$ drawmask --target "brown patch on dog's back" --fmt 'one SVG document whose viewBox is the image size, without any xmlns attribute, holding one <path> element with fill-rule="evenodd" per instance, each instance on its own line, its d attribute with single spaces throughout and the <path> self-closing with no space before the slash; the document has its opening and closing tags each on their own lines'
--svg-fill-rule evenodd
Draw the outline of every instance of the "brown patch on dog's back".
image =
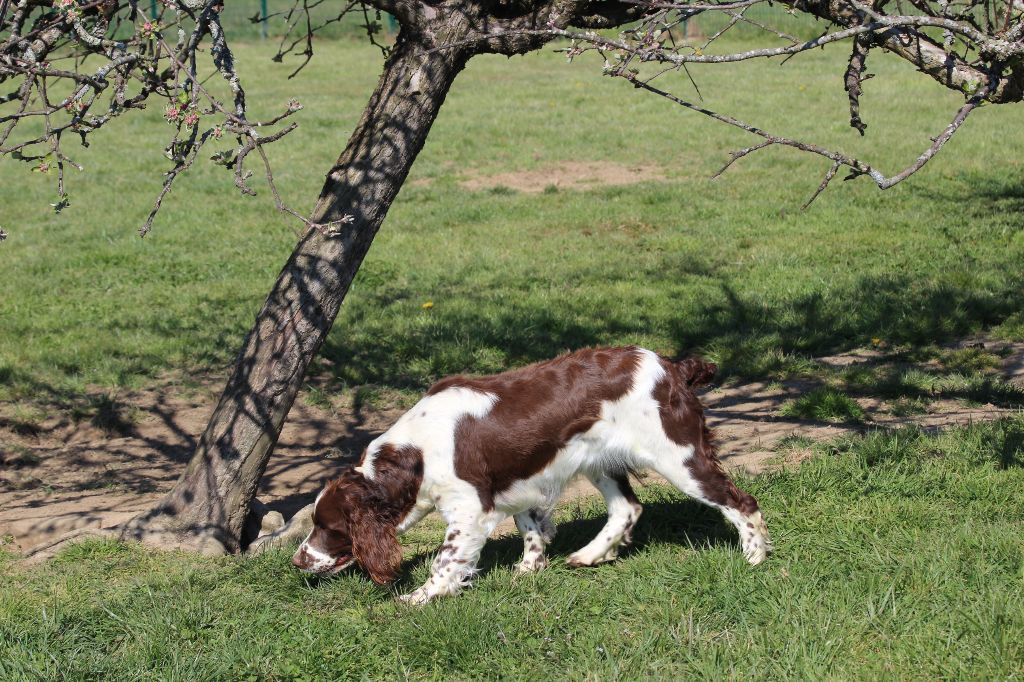
<svg viewBox="0 0 1024 682">
<path fill-rule="evenodd" d="M 427 392 L 432 395 L 452 387 L 461 387 L 495 395 L 497 399 L 491 411 L 483 417 L 463 417 L 456 427 L 454 461 L 456 474 L 476 487 L 485 511 L 493 509 L 495 495 L 509 488 L 515 481 L 528 478 L 546 467 L 573 436 L 587 431 L 600 417 L 601 402 L 618 400 L 632 388 L 633 376 L 641 356 L 637 347 L 588 349 L 498 375 L 478 378 L 459 376 L 440 381 Z"/>
</svg>

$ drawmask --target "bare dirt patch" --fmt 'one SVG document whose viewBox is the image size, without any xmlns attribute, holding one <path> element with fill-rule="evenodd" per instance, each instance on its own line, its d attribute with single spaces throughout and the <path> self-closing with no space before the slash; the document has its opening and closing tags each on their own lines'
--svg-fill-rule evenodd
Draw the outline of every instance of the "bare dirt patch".
<svg viewBox="0 0 1024 682">
<path fill-rule="evenodd" d="M 781 385 L 757 382 L 734 387 L 712 390 L 703 396 L 709 423 L 714 429 L 721 459 L 729 467 L 755 474 L 778 465 L 796 462 L 804 458 L 807 449 L 793 448 L 782 454 L 778 447 L 783 440 L 828 441 L 843 435 L 862 433 L 873 430 L 914 425 L 929 429 L 939 429 L 1018 414 L 1021 410 L 991 405 L 972 405 L 954 400 L 937 400 L 932 402 L 927 413 L 901 417 L 892 415 L 883 401 L 869 398 L 857 399 L 868 417 L 862 424 L 839 424 L 778 417 L 779 408 L 786 402 L 801 396 L 805 387 L 801 382 L 785 382 Z"/>
<path fill-rule="evenodd" d="M 31 435 L 19 435 L 24 423 L 7 415 L 0 404 L 0 452 L 5 453 L 0 468 L 0 535 L 22 550 L 80 528 L 102 528 L 122 523 L 153 504 L 171 488 L 194 449 L 218 397 L 219 385 L 208 379 L 197 388 L 183 389 L 180 385 L 172 384 L 118 394 L 115 400 L 135 416 L 122 433 L 111 432 L 85 419 L 77 422 L 65 415 L 34 421 Z M 373 438 L 387 428 L 404 411 L 398 408 L 379 409 L 339 399 L 336 406 L 312 406 L 301 395 L 294 405 L 260 487 L 259 498 L 287 516 L 302 505 L 345 464 L 351 462 Z"/>
<path fill-rule="evenodd" d="M 474 191 L 503 188 L 526 193 L 541 193 L 547 191 L 584 190 L 604 186 L 630 185 L 648 181 L 658 181 L 666 179 L 665 170 L 653 165 L 638 165 L 628 166 L 614 162 L 598 161 L 565 161 L 544 168 L 469 178 L 460 182 L 461 187 Z"/>
<path fill-rule="evenodd" d="M 211 378 L 191 387 L 169 382 L 144 390 L 123 392 L 107 400 L 115 408 L 76 420 L 65 414 L 28 419 L 12 406 L 0 404 L 0 538 L 23 550 L 76 529 L 109 527 L 125 521 L 151 505 L 172 486 L 192 452 L 218 396 L 220 384 Z M 834 424 L 778 417 L 780 406 L 808 391 L 808 382 L 772 382 L 758 382 L 715 388 L 702 395 L 718 442 L 721 459 L 728 468 L 754 473 L 796 462 L 809 455 L 810 449 L 799 444 L 832 439 L 840 435 L 912 424 L 937 429 L 1019 413 L 1019 409 L 934 399 L 923 414 L 895 417 L 885 402 L 871 398 L 857 399 L 867 416 L 864 424 Z M 314 405 L 304 394 L 296 401 L 260 487 L 258 499 L 287 516 L 311 501 L 323 484 L 359 456 L 362 449 L 405 411 L 401 408 L 359 404 L 353 395 L 333 396 Z M 1024 344 L 1005 344 L 1000 375 L 1024 385 Z M 839 367 L 885 360 L 879 353 L 856 351 L 819 361 Z M 567 497 L 594 493 L 587 482 L 578 482 L 567 491 Z M 511 523 L 500 526 L 497 533 L 512 531 Z"/>
</svg>

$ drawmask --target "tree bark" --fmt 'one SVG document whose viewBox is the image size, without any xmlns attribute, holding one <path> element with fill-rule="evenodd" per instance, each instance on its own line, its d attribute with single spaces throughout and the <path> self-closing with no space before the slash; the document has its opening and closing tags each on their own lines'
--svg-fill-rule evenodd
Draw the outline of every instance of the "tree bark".
<svg viewBox="0 0 1024 682">
<path fill-rule="evenodd" d="M 338 232 L 308 227 L 281 273 L 247 337 L 230 378 L 191 461 L 173 489 L 157 505 L 125 526 L 122 537 L 199 550 L 205 553 L 239 552 L 247 516 L 268 460 L 309 365 L 330 330 L 349 287 L 382 222 L 418 154 L 454 80 L 468 58 L 460 46 L 464 32 L 456 25 L 429 33 L 403 26 L 376 88 L 348 144 L 328 176 L 310 220 L 321 225 L 347 220 Z"/>
</svg>

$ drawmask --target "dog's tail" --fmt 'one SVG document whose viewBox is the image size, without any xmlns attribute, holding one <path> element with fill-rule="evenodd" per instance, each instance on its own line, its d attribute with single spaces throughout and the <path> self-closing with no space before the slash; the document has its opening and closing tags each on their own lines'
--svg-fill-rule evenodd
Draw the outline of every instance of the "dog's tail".
<svg viewBox="0 0 1024 682">
<path fill-rule="evenodd" d="M 689 357 L 678 361 L 675 364 L 678 375 L 687 386 L 694 388 L 708 384 L 714 377 L 717 370 L 717 365 L 705 361 L 699 358 L 693 357 Z"/>
</svg>

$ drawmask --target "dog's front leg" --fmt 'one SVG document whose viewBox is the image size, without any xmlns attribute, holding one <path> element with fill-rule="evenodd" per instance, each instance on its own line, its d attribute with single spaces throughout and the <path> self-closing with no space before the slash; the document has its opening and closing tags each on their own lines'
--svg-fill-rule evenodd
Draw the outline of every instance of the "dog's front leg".
<svg viewBox="0 0 1024 682">
<path fill-rule="evenodd" d="M 423 604 L 437 597 L 456 594 L 471 582 L 481 550 L 489 534 L 477 524 L 453 525 L 448 526 L 444 542 L 433 562 L 431 575 L 425 584 L 410 594 L 403 595 L 399 598 L 407 603 L 416 605 Z"/>
<path fill-rule="evenodd" d="M 428 514 L 435 509 L 433 504 L 417 504 L 399 523 L 396 528 L 397 534 L 402 535 L 419 522 Z"/>
<path fill-rule="evenodd" d="M 515 515 L 514 520 L 524 542 L 524 553 L 522 559 L 516 566 L 516 571 L 522 573 L 529 573 L 539 571 L 548 565 L 548 561 L 545 555 L 545 547 L 553 538 L 555 531 L 554 525 L 551 520 L 552 509 L 548 508 L 534 508 Z"/>
</svg>

